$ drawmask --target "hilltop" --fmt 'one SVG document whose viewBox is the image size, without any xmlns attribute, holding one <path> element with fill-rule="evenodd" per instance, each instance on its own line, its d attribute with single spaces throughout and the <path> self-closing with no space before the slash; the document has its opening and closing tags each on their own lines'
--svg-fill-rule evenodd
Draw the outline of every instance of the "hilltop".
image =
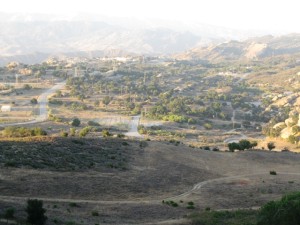
<svg viewBox="0 0 300 225">
<path fill-rule="evenodd" d="M 229 152 L 214 152 L 190 148 L 181 144 L 177 146 L 169 142 L 158 142 L 154 141 L 142 142 L 115 138 L 101 139 L 56 138 L 41 137 L 26 139 L 0 139 L 1 155 L 10 160 L 16 160 L 14 164 L 6 164 L 0 163 L 1 173 L 1 210 L 8 206 L 14 206 L 17 210 L 17 218 L 23 217 L 22 210 L 27 198 L 39 198 L 44 200 L 50 224 L 54 224 L 54 218 L 60 224 L 64 224 L 68 221 L 82 221 L 86 224 L 104 223 L 111 224 L 158 224 L 162 221 L 170 221 L 165 224 L 187 224 L 188 221 L 182 220 L 185 215 L 194 211 L 186 208 L 186 203 L 192 201 L 195 205 L 195 211 L 201 211 L 208 207 L 215 209 L 245 208 L 259 206 L 270 200 L 279 198 L 282 194 L 299 189 L 298 175 L 299 167 L 299 154 L 288 152 L 283 153 L 262 151 L 248 151 L 235 153 Z M 123 159 L 125 163 L 125 168 L 111 167 L 106 163 L 113 163 Z M 161 201 L 171 199 L 179 204 L 178 207 L 171 207 Z M 274 176 L 269 174 L 270 169 L 277 171 L 278 175 Z M 27 156 L 20 162 L 19 155 Z M 92 216 L 91 212 L 97 212 L 99 216 Z M 8 149 L 13 149 L 15 154 L 10 154 Z M 34 148 L 31 147 L 34 142 Z"/>
<path fill-rule="evenodd" d="M 299 55 L 300 47 L 300 34 L 289 34 L 291 35 L 277 36 L 279 37 L 271 36 L 267 36 L 252 38 L 248 39 L 244 41 L 232 41 L 226 42 L 219 44 L 214 44 L 207 46 L 193 48 L 185 53 L 175 55 L 175 58 L 182 59 L 203 59 L 216 61 L 231 60 L 253 60 L 262 59 L 267 57 L 283 55 Z"/>
</svg>

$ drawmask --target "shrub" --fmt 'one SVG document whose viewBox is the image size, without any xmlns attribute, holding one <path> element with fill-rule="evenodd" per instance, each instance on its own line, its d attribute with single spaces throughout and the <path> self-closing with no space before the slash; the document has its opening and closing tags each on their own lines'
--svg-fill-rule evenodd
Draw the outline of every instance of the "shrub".
<svg viewBox="0 0 300 225">
<path fill-rule="evenodd" d="M 70 128 L 70 136 L 75 136 L 76 132 L 76 129 L 74 128 Z"/>
<path fill-rule="evenodd" d="M 125 136 L 125 135 L 120 133 L 116 135 L 118 136 L 116 137 L 120 138 L 124 138 Z"/>
<path fill-rule="evenodd" d="M 205 129 L 209 130 L 212 129 L 212 124 L 208 123 L 206 123 L 203 125 Z"/>
<path fill-rule="evenodd" d="M 100 126 L 100 124 L 94 121 L 88 121 L 87 125 L 88 124 L 90 126 Z"/>
<path fill-rule="evenodd" d="M 2 133 L 4 137 L 21 137 L 38 136 L 43 136 L 47 135 L 47 132 L 43 130 L 44 129 L 38 127 L 29 129 L 31 128 L 19 127 L 5 127 L 5 128 Z"/>
<path fill-rule="evenodd" d="M 99 216 L 99 213 L 97 211 L 93 211 L 92 214 L 92 216 Z"/>
<path fill-rule="evenodd" d="M 9 208 L 5 210 L 4 215 L 3 217 L 8 220 L 9 219 L 13 219 L 14 217 L 15 209 L 13 208 Z"/>
<path fill-rule="evenodd" d="M 72 207 L 79 207 L 79 205 L 77 203 L 73 202 L 69 203 L 69 206 Z"/>
<path fill-rule="evenodd" d="M 270 175 L 277 175 L 276 171 L 270 171 Z"/>
<path fill-rule="evenodd" d="M 78 127 L 79 126 L 81 122 L 78 118 L 74 118 L 71 123 L 72 126 Z"/>
<path fill-rule="evenodd" d="M 170 205 L 168 206 L 178 207 L 178 203 L 175 202 L 171 200 L 169 201 L 164 201 L 163 199 L 162 203 L 165 204 Z"/>
<path fill-rule="evenodd" d="M 28 84 L 24 84 L 23 87 L 23 89 L 28 90 L 33 89 L 31 88 L 33 87 Z"/>
<path fill-rule="evenodd" d="M 113 135 L 107 130 L 102 130 L 102 136 L 105 137 L 109 137 Z"/>
<path fill-rule="evenodd" d="M 239 150 L 240 149 L 240 145 L 238 143 L 234 142 L 230 143 L 228 143 L 228 145 L 229 151 L 234 152 L 234 150 Z"/>
<path fill-rule="evenodd" d="M 68 133 L 66 131 L 62 131 L 60 134 L 61 137 L 68 137 Z"/>
<path fill-rule="evenodd" d="M 248 149 L 251 148 L 251 144 L 250 141 L 243 139 L 245 140 L 240 140 L 239 143 L 239 149 L 242 150 Z"/>
<path fill-rule="evenodd" d="M 81 129 L 79 133 L 80 138 L 81 137 L 85 137 L 91 130 L 91 127 L 86 127 L 82 129 Z"/>
<path fill-rule="evenodd" d="M 274 143 L 273 142 L 269 142 L 268 144 L 267 142 L 267 147 L 270 151 L 274 149 L 275 147 Z"/>
<path fill-rule="evenodd" d="M 295 193 L 283 196 L 280 201 L 272 201 L 263 206 L 260 210 L 258 218 L 258 222 L 257 225 L 284 225 L 282 224 L 289 225 L 298 225 L 300 220 L 300 192 L 296 192 L 298 193 Z"/>
<path fill-rule="evenodd" d="M 169 115 L 167 115 L 162 118 L 163 120 L 173 122 L 181 123 L 186 122 L 188 121 L 187 117 L 179 115 L 173 114 Z"/>
<path fill-rule="evenodd" d="M 198 122 L 193 118 L 189 118 L 188 120 L 188 124 L 196 124 Z"/>
<path fill-rule="evenodd" d="M 30 101 L 31 104 L 37 104 L 38 102 L 36 98 L 32 98 Z"/>
</svg>

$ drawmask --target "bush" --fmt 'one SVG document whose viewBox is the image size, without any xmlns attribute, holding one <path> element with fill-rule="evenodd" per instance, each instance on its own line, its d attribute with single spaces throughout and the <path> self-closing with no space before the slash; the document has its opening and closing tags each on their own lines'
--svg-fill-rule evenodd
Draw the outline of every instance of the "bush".
<svg viewBox="0 0 300 225">
<path fill-rule="evenodd" d="M 72 126 L 78 127 L 79 126 L 81 122 L 78 118 L 74 118 L 71 123 Z"/>
<path fill-rule="evenodd" d="M 280 201 L 272 201 L 263 206 L 260 210 L 258 218 L 258 222 L 257 225 L 299 225 L 300 217 L 300 192 L 296 192 L 298 193 L 295 193 L 283 196 Z"/>
<path fill-rule="evenodd" d="M 100 124 L 94 121 L 88 121 L 87 125 L 88 124 L 90 126 L 100 126 Z"/>
<path fill-rule="evenodd" d="M 209 130 L 212 129 L 212 124 L 208 123 L 206 123 L 203 125 L 205 129 Z"/>
<path fill-rule="evenodd" d="M 23 89 L 28 90 L 33 89 L 31 88 L 33 87 L 28 84 L 24 84 L 23 87 Z"/>
<path fill-rule="evenodd" d="M 189 118 L 188 120 L 188 124 L 196 124 L 198 122 L 193 118 Z"/>
<path fill-rule="evenodd" d="M 113 135 L 107 130 L 103 130 L 102 133 L 103 138 L 104 137 L 109 137 Z"/>
<path fill-rule="evenodd" d="M 256 221 L 257 211 L 253 210 L 246 210 L 224 211 L 211 211 L 209 207 L 208 209 L 203 212 L 198 213 L 198 212 L 193 213 L 188 216 L 192 221 L 191 225 L 256 225 Z"/>
<path fill-rule="evenodd" d="M 165 116 L 162 118 L 165 122 L 166 121 L 181 123 L 186 122 L 188 121 L 187 117 L 179 115 L 172 114 L 170 115 Z"/>
<path fill-rule="evenodd" d="M 81 137 L 85 137 L 91 130 L 91 127 L 86 127 L 82 129 L 81 129 L 79 133 L 80 138 Z"/>
<path fill-rule="evenodd" d="M 267 142 L 267 147 L 270 151 L 274 149 L 275 148 L 275 144 L 273 142 L 269 142 L 268 144 Z"/>
<path fill-rule="evenodd" d="M 163 199 L 162 203 L 165 204 L 170 205 L 168 206 L 178 207 L 178 203 L 175 202 L 171 200 L 169 201 L 164 201 Z"/>
<path fill-rule="evenodd" d="M 9 219 L 13 219 L 14 217 L 15 209 L 13 208 L 9 208 L 5 210 L 4 215 L 3 217 L 8 220 Z"/>
<path fill-rule="evenodd" d="M 120 138 L 124 138 L 125 136 L 125 135 L 120 133 L 116 135 L 118 136 L 116 137 Z"/>
<path fill-rule="evenodd" d="M 37 104 L 38 102 L 36 98 L 32 98 L 30 101 L 31 104 Z"/>
<path fill-rule="evenodd" d="M 270 171 L 270 175 L 277 175 L 276 171 Z"/>
<path fill-rule="evenodd" d="M 61 137 L 68 137 L 68 133 L 66 131 L 62 131 L 60 134 Z"/>
<path fill-rule="evenodd" d="M 99 213 L 97 211 L 93 211 L 92 214 L 92 216 L 99 216 Z"/>
<path fill-rule="evenodd" d="M 68 206 L 73 207 L 79 207 L 79 205 L 77 203 L 73 202 L 68 204 L 70 205 Z"/>
<path fill-rule="evenodd" d="M 44 136 L 48 133 L 41 128 L 37 127 L 33 128 L 17 127 L 5 127 L 5 128 L 2 133 L 4 137 L 21 137 L 38 136 Z"/>
<path fill-rule="evenodd" d="M 76 129 L 74 128 L 70 128 L 70 136 L 75 136 L 76 132 Z"/>
<path fill-rule="evenodd" d="M 234 150 L 240 150 L 240 145 L 238 143 L 234 142 L 230 143 L 228 143 L 228 145 L 229 151 L 234 152 Z"/>
</svg>

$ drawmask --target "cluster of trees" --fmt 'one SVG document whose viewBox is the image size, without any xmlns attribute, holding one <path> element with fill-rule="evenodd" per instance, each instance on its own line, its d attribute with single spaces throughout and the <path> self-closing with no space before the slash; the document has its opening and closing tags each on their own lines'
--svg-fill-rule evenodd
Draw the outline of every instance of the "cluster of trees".
<svg viewBox="0 0 300 225">
<path fill-rule="evenodd" d="M 239 150 L 244 150 L 253 148 L 257 146 L 257 142 L 255 141 L 250 142 L 250 141 L 243 139 L 244 140 L 240 140 L 237 144 L 236 142 L 228 143 L 229 152 L 230 151 Z"/>
</svg>

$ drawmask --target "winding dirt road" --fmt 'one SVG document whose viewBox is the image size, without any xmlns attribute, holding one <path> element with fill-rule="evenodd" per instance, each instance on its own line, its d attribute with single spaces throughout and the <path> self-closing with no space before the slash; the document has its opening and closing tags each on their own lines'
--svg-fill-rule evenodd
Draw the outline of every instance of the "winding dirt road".
<svg viewBox="0 0 300 225">
<path fill-rule="evenodd" d="M 68 203 L 72 202 L 77 203 L 83 203 L 106 204 L 135 204 L 140 203 L 157 204 L 161 204 L 161 199 L 143 200 L 119 200 L 113 201 L 115 200 L 109 201 L 99 200 L 79 199 L 57 198 L 46 198 L 34 196 L 20 197 L 10 196 L 6 196 L 0 195 L 0 200 L 2 201 L 9 202 L 20 201 L 21 200 L 25 201 L 29 198 L 34 198 L 49 202 L 59 202 Z M 193 193 L 197 192 L 198 194 L 201 192 L 201 188 L 202 188 L 207 185 L 216 182 L 226 182 L 230 181 L 234 179 L 239 179 L 247 177 L 259 176 L 263 175 L 267 175 L 270 173 L 268 172 L 262 172 L 260 173 L 246 174 L 223 177 L 212 179 L 206 180 L 198 183 L 194 185 L 192 189 L 179 195 L 178 195 L 171 197 L 165 199 L 168 200 L 180 200 L 188 196 Z M 300 176 L 300 173 L 285 172 L 281 172 L 279 171 L 276 173 L 283 175 L 291 175 Z"/>
</svg>

